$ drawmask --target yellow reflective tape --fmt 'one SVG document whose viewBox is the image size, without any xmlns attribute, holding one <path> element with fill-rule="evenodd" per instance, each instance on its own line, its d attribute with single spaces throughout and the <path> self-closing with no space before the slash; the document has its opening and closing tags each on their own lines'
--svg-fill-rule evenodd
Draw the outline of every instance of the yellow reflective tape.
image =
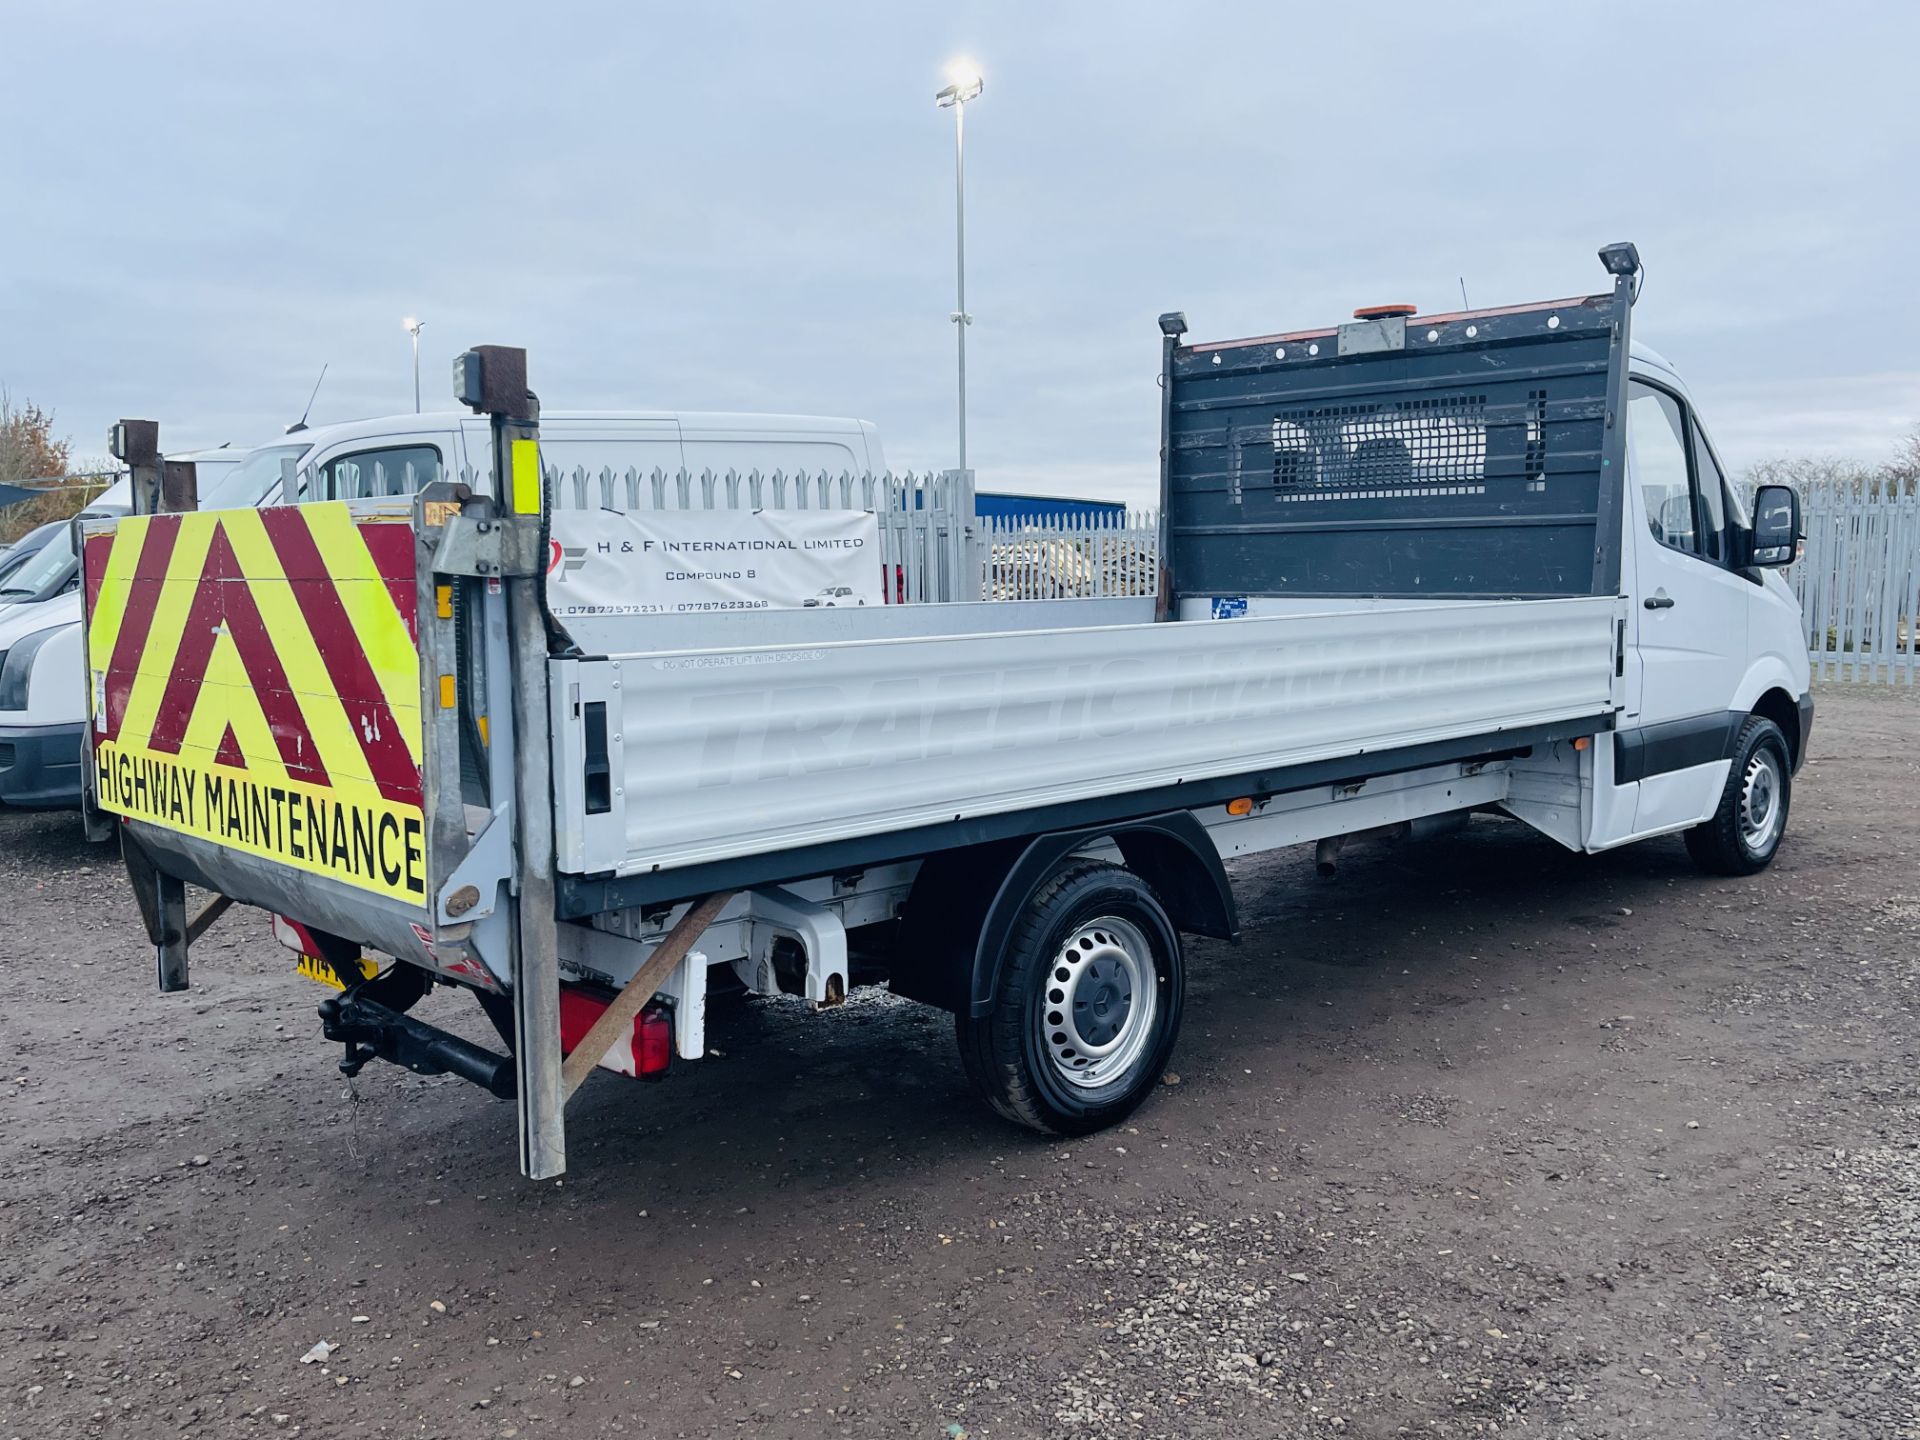
<svg viewBox="0 0 1920 1440">
<path fill-rule="evenodd" d="M 542 507 L 542 484 L 537 441 L 530 439 L 516 439 L 511 442 L 510 471 L 513 511 L 525 515 L 538 515 Z"/>
<path fill-rule="evenodd" d="M 482 744 L 486 746 L 489 742 L 489 718 L 485 715 L 480 715 L 477 720 L 478 727 Z"/>
<path fill-rule="evenodd" d="M 439 693 L 441 709 L 453 709 L 456 703 L 455 677 L 450 674 L 441 674 L 439 678 Z"/>
<path fill-rule="evenodd" d="M 448 585 L 438 585 L 435 589 L 436 613 L 437 618 L 444 619 L 451 619 L 453 614 L 452 599 L 452 587 Z"/>
</svg>

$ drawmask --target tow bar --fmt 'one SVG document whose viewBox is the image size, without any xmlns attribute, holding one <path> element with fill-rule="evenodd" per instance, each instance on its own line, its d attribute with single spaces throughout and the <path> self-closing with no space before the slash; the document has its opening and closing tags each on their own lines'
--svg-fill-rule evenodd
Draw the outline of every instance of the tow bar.
<svg viewBox="0 0 1920 1440">
<path fill-rule="evenodd" d="M 378 977 L 324 1000 L 318 1007 L 325 1038 L 342 1043 L 346 1049 L 338 1069 L 351 1079 L 372 1059 L 383 1059 L 421 1075 L 453 1074 L 476 1084 L 500 1099 L 512 1099 L 516 1095 L 515 1069 L 512 1057 L 503 1056 L 415 1019 L 364 993 L 387 977 Z"/>
</svg>

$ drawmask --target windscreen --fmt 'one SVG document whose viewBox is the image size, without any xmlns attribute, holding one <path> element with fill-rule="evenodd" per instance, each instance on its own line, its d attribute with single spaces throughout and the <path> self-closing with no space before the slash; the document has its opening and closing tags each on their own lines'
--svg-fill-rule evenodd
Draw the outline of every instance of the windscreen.
<svg viewBox="0 0 1920 1440">
<path fill-rule="evenodd" d="M 305 443 L 263 447 L 248 454 L 242 462 L 220 477 L 198 497 L 198 506 L 202 510 L 258 506 L 282 477 L 284 462 L 298 462 L 311 447 Z M 281 495 L 281 503 L 293 503 L 296 497 Z"/>
<path fill-rule="evenodd" d="M 44 598 L 71 580 L 77 571 L 70 530 L 64 527 L 17 569 L 0 581 L 0 599 L 15 601 Z"/>
</svg>

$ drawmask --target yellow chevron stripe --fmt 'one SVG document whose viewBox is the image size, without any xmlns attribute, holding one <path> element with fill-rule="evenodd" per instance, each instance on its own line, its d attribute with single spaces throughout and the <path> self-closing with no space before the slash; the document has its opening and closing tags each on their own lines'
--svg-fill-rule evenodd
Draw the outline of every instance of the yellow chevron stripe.
<svg viewBox="0 0 1920 1440">
<path fill-rule="evenodd" d="M 119 521 L 112 535 L 107 565 L 93 610 L 89 617 L 87 636 L 89 667 L 97 672 L 108 668 L 126 608 L 131 580 L 145 538 L 148 521 L 146 517 L 129 517 Z"/>
<path fill-rule="evenodd" d="M 410 758 L 417 764 L 421 759 L 419 655 L 404 620 L 352 515 L 344 504 L 300 507 L 320 554 L 324 556 L 348 620 L 403 734 Z"/>
<path fill-rule="evenodd" d="M 319 754 L 320 761 L 332 777 L 368 777 L 368 765 L 346 708 L 336 691 L 288 579 L 257 510 L 226 512 L 225 529 L 237 560 Z M 235 731 L 251 763 L 254 754 Z"/>
<path fill-rule="evenodd" d="M 290 778 L 264 711 L 234 641 L 224 633 L 215 640 L 204 681 L 196 697 L 194 710 L 183 737 L 182 756 L 210 766 L 226 726 L 230 723 L 250 776 L 259 781 L 284 782 Z"/>
<path fill-rule="evenodd" d="M 216 518 L 213 514 L 182 515 L 179 531 L 129 698 L 120 733 L 122 744 L 143 747 L 150 738 L 173 663 L 180 649 L 186 623 L 206 562 Z"/>
</svg>

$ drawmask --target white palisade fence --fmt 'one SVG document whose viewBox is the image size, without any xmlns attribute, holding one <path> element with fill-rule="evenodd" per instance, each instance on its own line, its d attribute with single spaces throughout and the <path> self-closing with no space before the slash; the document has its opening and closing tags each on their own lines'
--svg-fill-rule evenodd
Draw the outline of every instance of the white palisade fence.
<svg viewBox="0 0 1920 1440">
<path fill-rule="evenodd" d="M 1026 521 L 975 517 L 971 477 L 954 471 L 913 474 L 769 472 L 548 468 L 547 477 L 557 508 L 565 510 L 858 509 L 876 513 L 888 603 L 1064 598 L 1154 594 L 1157 572 L 1154 516 L 1146 512 L 1072 516 Z"/>
<path fill-rule="evenodd" d="M 991 600 L 1056 599 L 1154 595 L 1158 586 L 1157 527 L 1150 512 L 1116 512 L 1029 521 L 988 517 L 978 521 L 982 597 Z"/>
<path fill-rule="evenodd" d="M 1801 600 L 1811 662 L 1817 678 L 1913 685 L 1920 659 L 1920 494 L 1885 493 L 1860 487 L 1816 487 L 1802 494 L 1807 547 L 1788 577 Z"/>
<path fill-rule="evenodd" d="M 727 471 L 575 469 L 549 468 L 547 475 L 557 509 L 609 509 L 623 512 L 705 509 L 788 510 L 856 509 L 876 513 L 888 603 L 921 603 L 980 598 L 968 590 L 975 568 L 971 552 L 972 487 L 969 476 L 950 471 L 925 474 Z"/>
</svg>

